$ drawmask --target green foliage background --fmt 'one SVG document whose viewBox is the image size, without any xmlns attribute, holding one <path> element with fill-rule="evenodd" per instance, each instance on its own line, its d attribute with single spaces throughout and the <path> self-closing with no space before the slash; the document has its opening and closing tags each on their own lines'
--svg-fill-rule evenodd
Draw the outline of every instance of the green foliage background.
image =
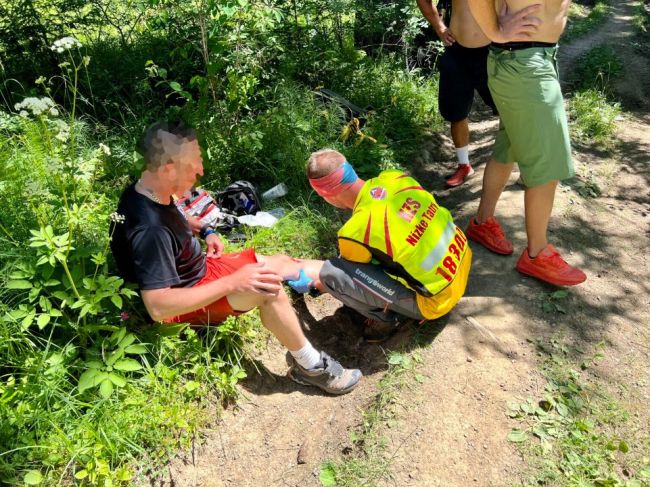
<svg viewBox="0 0 650 487">
<path fill-rule="evenodd" d="M 121 190 L 138 175 L 141 164 L 134 145 L 147 125 L 162 118 L 181 118 L 198 129 L 204 154 L 206 188 L 218 189 L 241 177 L 255 182 L 263 191 L 283 180 L 291 189 L 281 204 L 290 210 L 281 227 L 249 233 L 249 243 L 263 253 L 284 252 L 303 257 L 329 256 L 340 216 L 316 202 L 302 174 L 309 152 L 327 146 L 342 149 L 363 175 L 376 174 L 381 168 L 405 166 L 427 131 L 441 128 L 437 113 L 437 76 L 416 60 L 435 57 L 436 48 L 422 31 L 423 23 L 412 2 L 367 0 L 205 0 L 185 2 L 158 0 L 20 0 L 0 5 L 0 287 L 0 483 L 12 485 L 126 485 L 143 476 L 153 477 L 171 453 L 190 442 L 209 418 L 210 404 L 236 397 L 236 383 L 247 374 L 247 354 L 262 331 L 256 314 L 249 314 L 198 334 L 182 326 L 148 324 L 136 293 L 116 276 L 108 250 L 110 220 Z M 371 107 L 364 127 L 355 130 L 339 105 L 321 102 L 314 91 L 324 86 L 362 107 Z"/>
</svg>

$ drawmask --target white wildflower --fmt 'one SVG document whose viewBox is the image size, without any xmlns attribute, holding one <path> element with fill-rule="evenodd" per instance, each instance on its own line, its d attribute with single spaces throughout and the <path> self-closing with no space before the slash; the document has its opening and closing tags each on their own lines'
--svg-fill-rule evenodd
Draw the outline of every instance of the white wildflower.
<svg viewBox="0 0 650 487">
<path fill-rule="evenodd" d="M 111 152 L 110 147 L 102 143 L 99 143 L 99 147 L 106 156 L 110 156 L 111 154 Z"/>
<path fill-rule="evenodd" d="M 67 142 L 69 138 L 70 134 L 70 129 L 69 125 L 65 122 L 61 120 L 56 120 L 52 123 L 57 130 L 57 134 L 55 136 L 56 139 L 62 142 Z"/>
<path fill-rule="evenodd" d="M 24 110 L 20 110 L 19 115 L 24 118 L 27 118 L 29 114 L 28 113 L 28 112 Z"/>
<path fill-rule="evenodd" d="M 67 50 L 75 48 L 79 48 L 83 46 L 76 38 L 72 37 L 64 37 L 54 42 L 50 49 L 58 53 L 62 53 Z"/>
<path fill-rule="evenodd" d="M 125 220 L 125 216 L 120 214 L 116 212 L 114 212 L 109 215 L 110 220 L 115 223 L 123 223 Z"/>
<path fill-rule="evenodd" d="M 47 97 L 35 98 L 37 97 L 27 97 L 21 102 L 14 105 L 14 108 L 23 116 L 23 111 L 27 112 L 28 111 L 37 116 L 47 113 L 56 116 L 58 113 L 55 102 L 51 99 Z"/>
</svg>

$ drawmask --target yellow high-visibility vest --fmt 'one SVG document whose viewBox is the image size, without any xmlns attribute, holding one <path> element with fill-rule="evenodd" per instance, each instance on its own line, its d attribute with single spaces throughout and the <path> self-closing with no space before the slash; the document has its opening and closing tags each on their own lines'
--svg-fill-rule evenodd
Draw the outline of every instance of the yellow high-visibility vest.
<svg viewBox="0 0 650 487">
<path fill-rule="evenodd" d="M 341 257 L 354 262 L 369 263 L 374 257 L 385 270 L 415 291 L 419 309 L 426 319 L 435 319 L 449 312 L 464 294 L 471 265 L 472 253 L 464 234 L 454 223 L 449 211 L 436 203 L 435 198 L 414 179 L 400 171 L 389 170 L 366 182 L 357 196 L 352 216 L 338 232 L 338 240 Z"/>
</svg>

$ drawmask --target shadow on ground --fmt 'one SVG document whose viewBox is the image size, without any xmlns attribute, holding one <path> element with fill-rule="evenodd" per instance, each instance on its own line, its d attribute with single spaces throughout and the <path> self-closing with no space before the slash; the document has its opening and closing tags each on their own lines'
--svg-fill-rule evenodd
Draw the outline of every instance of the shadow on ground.
<svg viewBox="0 0 650 487">
<path fill-rule="evenodd" d="M 311 343 L 318 349 L 322 349 L 338 360 L 346 367 L 360 369 L 365 376 L 370 376 L 388 369 L 387 355 L 392 351 L 407 352 L 430 345 L 442 331 L 449 322 L 449 315 L 423 324 L 409 323 L 399 328 L 396 333 L 381 343 L 370 343 L 362 337 L 364 317 L 350 308 L 340 305 L 334 313 L 317 320 L 304 301 L 301 297 L 293 302 L 304 330 Z M 285 377 L 274 373 L 265 368 L 261 361 L 257 360 L 250 367 L 262 371 L 260 375 L 252 370 L 248 377 L 242 384 L 248 391 L 258 395 L 295 392 L 297 386 L 305 395 L 322 395 L 322 392 L 314 388 L 297 385 Z M 328 296 L 320 298 L 339 304 L 335 299 Z"/>
</svg>

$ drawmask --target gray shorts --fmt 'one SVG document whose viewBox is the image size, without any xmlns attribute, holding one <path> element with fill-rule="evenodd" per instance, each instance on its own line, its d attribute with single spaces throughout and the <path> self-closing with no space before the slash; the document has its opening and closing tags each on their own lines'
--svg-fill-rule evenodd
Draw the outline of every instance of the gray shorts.
<svg viewBox="0 0 650 487">
<path fill-rule="evenodd" d="M 333 258 L 324 262 L 319 277 L 321 282 L 327 291 L 345 304 L 370 319 L 387 322 L 394 322 L 398 315 L 418 320 L 424 319 L 417 305 L 415 292 L 384 272 L 380 266 L 372 264 L 359 264 L 339 258 Z"/>
</svg>

